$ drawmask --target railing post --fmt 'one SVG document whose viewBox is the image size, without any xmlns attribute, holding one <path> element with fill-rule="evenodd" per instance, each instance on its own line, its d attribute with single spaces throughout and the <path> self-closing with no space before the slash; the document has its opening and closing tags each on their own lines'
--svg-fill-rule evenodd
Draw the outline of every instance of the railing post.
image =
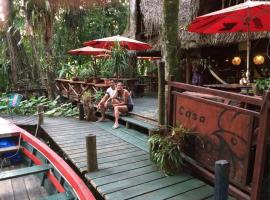
<svg viewBox="0 0 270 200">
<path fill-rule="evenodd" d="M 229 177 L 229 162 L 225 160 L 220 160 L 215 162 L 215 188 L 214 199 L 217 200 L 227 200 L 228 198 Z"/>
<path fill-rule="evenodd" d="M 84 120 L 85 119 L 84 112 L 84 107 L 82 103 L 79 103 L 78 108 L 79 106 L 79 120 Z"/>
<path fill-rule="evenodd" d="M 97 156 L 96 143 L 96 136 L 91 134 L 89 134 L 86 138 L 87 161 L 87 172 L 93 172 L 98 170 Z"/>
<path fill-rule="evenodd" d="M 38 125 L 43 125 L 44 123 L 44 105 L 39 105 L 37 106 L 38 118 Z"/>
</svg>

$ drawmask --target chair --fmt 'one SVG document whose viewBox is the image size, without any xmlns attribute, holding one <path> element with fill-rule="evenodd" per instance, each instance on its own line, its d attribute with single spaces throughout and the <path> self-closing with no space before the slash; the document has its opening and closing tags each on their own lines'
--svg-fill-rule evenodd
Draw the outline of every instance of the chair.
<svg viewBox="0 0 270 200">
<path fill-rule="evenodd" d="M 11 94 L 9 94 L 7 95 L 6 104 L 5 106 L 0 106 L 0 110 L 8 110 L 9 113 L 13 113 L 11 111 L 11 109 L 13 109 L 19 106 L 20 103 L 23 97 L 23 95 L 15 93 Z"/>
</svg>

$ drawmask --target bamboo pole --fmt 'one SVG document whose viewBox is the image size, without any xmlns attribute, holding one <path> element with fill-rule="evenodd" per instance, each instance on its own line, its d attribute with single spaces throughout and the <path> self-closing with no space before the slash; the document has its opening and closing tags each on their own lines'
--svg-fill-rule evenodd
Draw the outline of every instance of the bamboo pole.
<svg viewBox="0 0 270 200">
<path fill-rule="evenodd" d="M 44 105 L 39 105 L 37 106 L 38 118 L 38 125 L 43 125 L 44 123 Z"/>
</svg>

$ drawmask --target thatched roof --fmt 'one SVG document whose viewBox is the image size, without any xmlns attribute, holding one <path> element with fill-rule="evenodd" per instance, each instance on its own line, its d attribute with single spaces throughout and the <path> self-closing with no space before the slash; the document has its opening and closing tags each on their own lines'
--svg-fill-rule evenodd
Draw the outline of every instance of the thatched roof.
<svg viewBox="0 0 270 200">
<path fill-rule="evenodd" d="M 200 0 L 180 0 L 179 25 L 179 39 L 181 43 L 182 48 L 186 48 L 186 49 L 194 47 L 204 46 L 219 45 L 232 43 L 236 43 L 246 41 L 247 36 L 246 33 L 217 34 L 211 35 L 200 35 L 195 33 L 191 33 L 187 31 L 187 27 L 198 14 L 200 4 Z M 162 6 L 162 0 L 141 0 L 140 6 L 141 12 L 143 16 L 143 21 L 145 28 L 145 32 L 146 36 L 156 35 L 157 34 L 160 36 L 162 28 L 162 21 L 163 17 Z M 270 37 L 269 32 L 264 32 L 260 33 L 251 33 L 251 39 L 256 39 Z M 160 46 L 160 44 L 156 44 L 156 46 Z M 161 40 L 155 39 L 159 41 Z"/>
</svg>

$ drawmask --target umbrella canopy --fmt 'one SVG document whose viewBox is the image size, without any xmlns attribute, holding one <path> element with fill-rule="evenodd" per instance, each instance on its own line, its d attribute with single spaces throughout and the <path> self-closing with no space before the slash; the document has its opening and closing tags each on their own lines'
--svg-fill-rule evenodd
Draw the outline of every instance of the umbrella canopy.
<svg viewBox="0 0 270 200">
<path fill-rule="evenodd" d="M 105 55 L 110 53 L 112 51 L 105 49 L 98 48 L 88 47 L 83 47 L 81 48 L 68 51 L 69 54 L 76 55 L 91 55 L 95 56 L 100 55 Z"/>
<path fill-rule="evenodd" d="M 224 33 L 237 32 L 247 32 L 247 73 L 246 73 L 248 81 L 249 81 L 250 72 L 249 71 L 250 44 L 249 33 L 252 32 L 266 31 L 270 30 L 270 1 L 246 1 L 246 2 L 214 12 L 201 16 L 197 17 L 191 24 L 188 29 L 188 31 L 193 32 L 204 34 Z"/>
<path fill-rule="evenodd" d="M 123 47 L 129 50 L 146 50 L 152 48 L 149 44 L 135 40 L 118 35 L 116 36 L 115 36 L 104 38 L 94 40 L 90 41 L 84 43 L 85 46 L 91 46 L 97 48 L 101 48 L 110 49 L 114 47 L 115 43 L 119 43 L 121 47 Z"/>
</svg>

